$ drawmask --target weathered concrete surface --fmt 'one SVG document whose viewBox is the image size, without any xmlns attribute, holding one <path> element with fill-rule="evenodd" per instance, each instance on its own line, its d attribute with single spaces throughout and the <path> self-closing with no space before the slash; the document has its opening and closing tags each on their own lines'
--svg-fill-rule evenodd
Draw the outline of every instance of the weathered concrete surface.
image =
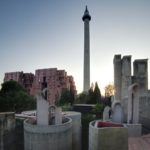
<svg viewBox="0 0 150 150">
<path fill-rule="evenodd" d="M 41 125 L 36 125 L 31 124 L 27 119 L 24 123 L 24 140 L 25 150 L 72 150 L 72 120 L 68 118 L 67 117 L 67 122 L 60 125 L 47 125 L 49 126 Z"/>
<path fill-rule="evenodd" d="M 121 74 L 122 69 L 121 56 L 122 55 L 115 55 L 114 58 L 113 62 L 114 64 L 114 79 L 115 93 L 115 100 L 121 101 L 121 88 L 122 84 L 121 86 L 122 76 L 122 72 Z"/>
<path fill-rule="evenodd" d="M 139 85 L 135 83 L 136 84 L 131 84 L 133 85 L 129 86 L 128 91 L 128 111 L 127 122 L 129 123 L 138 124 L 139 122 Z"/>
<path fill-rule="evenodd" d="M 49 102 L 43 98 L 41 94 L 38 94 L 37 97 L 37 124 L 40 125 L 48 125 L 49 123 L 49 110 L 48 112 L 49 108 Z"/>
<path fill-rule="evenodd" d="M 83 87 L 83 91 L 88 91 L 90 87 L 90 27 L 89 23 L 91 19 L 91 15 L 90 17 L 89 12 L 87 9 L 87 7 L 84 13 L 83 18 L 82 18 L 84 22 L 84 75 L 83 79 L 84 79 Z"/>
<path fill-rule="evenodd" d="M 128 150 L 150 150 L 150 134 L 148 135 L 147 135 L 140 137 L 135 137 L 137 138 L 133 137 L 135 138 L 131 137 L 128 139 Z"/>
<path fill-rule="evenodd" d="M 103 114 L 103 121 L 107 121 L 110 120 L 110 109 L 112 109 L 108 106 L 107 105 L 104 109 Z"/>
<path fill-rule="evenodd" d="M 3 112 L 5 113 L 0 113 L 0 150 L 15 150 L 15 143 L 14 145 L 15 139 L 15 116 L 13 112 Z"/>
<path fill-rule="evenodd" d="M 139 108 L 139 119 L 141 124 L 146 128 L 150 130 L 150 93 L 148 93 L 150 92 L 146 93 L 140 97 Z"/>
<path fill-rule="evenodd" d="M 21 119 L 17 118 L 16 121 L 15 136 L 15 141 L 14 145 L 16 145 L 16 146 L 15 150 L 24 150 L 24 134 L 23 125 L 24 119 Z"/>
<path fill-rule="evenodd" d="M 128 137 L 140 137 L 142 134 L 142 125 L 140 124 L 124 124 L 128 129 Z"/>
<path fill-rule="evenodd" d="M 81 138 L 81 126 L 82 128 L 81 121 L 81 113 L 72 111 L 68 111 L 64 112 L 64 113 L 66 117 L 70 117 L 72 120 L 72 126 L 73 124 L 72 129 L 72 149 L 75 150 L 81 150 L 81 141 L 82 143 Z"/>
<path fill-rule="evenodd" d="M 123 127 L 112 127 L 100 128 L 94 127 L 94 123 L 95 123 L 94 121 L 90 123 L 89 128 L 89 150 L 128 150 L 128 133 L 127 128 Z"/>
<path fill-rule="evenodd" d="M 133 79 L 133 83 L 138 83 L 140 86 L 139 85 L 140 89 L 140 93 L 146 92 L 148 89 L 148 59 L 138 59 L 134 61 L 133 64 L 134 71 L 133 74 L 134 74 Z"/>
<path fill-rule="evenodd" d="M 123 110 L 121 105 L 120 102 L 117 102 L 113 104 L 112 109 L 112 122 L 119 123 L 123 123 Z"/>
<path fill-rule="evenodd" d="M 131 56 L 130 55 L 128 56 L 123 56 L 122 61 L 122 76 L 121 91 L 121 101 L 122 101 L 124 97 L 128 96 L 128 88 L 131 84 Z M 122 105 L 123 107 L 123 102 Z"/>
</svg>

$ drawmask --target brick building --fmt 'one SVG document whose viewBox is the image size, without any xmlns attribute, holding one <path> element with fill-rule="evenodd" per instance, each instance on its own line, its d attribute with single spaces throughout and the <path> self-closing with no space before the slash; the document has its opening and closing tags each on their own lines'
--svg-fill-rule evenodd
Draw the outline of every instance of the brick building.
<svg viewBox="0 0 150 150">
<path fill-rule="evenodd" d="M 32 95 L 35 95 L 40 91 L 45 88 L 47 88 L 47 100 L 48 100 L 50 104 L 54 104 L 55 102 L 59 100 L 60 97 L 62 92 L 65 90 L 71 90 L 75 96 L 77 92 L 76 89 L 75 84 L 72 76 L 67 76 L 67 74 L 65 70 L 57 70 L 57 68 L 50 68 L 48 69 L 39 69 L 35 71 L 35 79 L 33 85 L 32 91 Z"/>
<path fill-rule="evenodd" d="M 30 95 L 30 93 L 31 91 L 34 78 L 34 74 L 30 73 L 23 73 L 23 71 L 19 72 L 13 72 L 5 73 L 4 82 L 8 81 L 13 80 L 17 82 L 25 88 Z"/>
<path fill-rule="evenodd" d="M 55 102 L 59 100 L 60 97 L 62 92 L 66 90 L 70 90 L 75 96 L 77 93 L 76 88 L 74 80 L 72 76 L 68 76 L 66 71 L 64 70 L 57 70 L 57 68 L 50 68 L 46 69 L 39 69 L 35 71 L 35 75 L 30 73 L 16 72 L 5 73 L 4 81 L 14 80 L 21 84 L 24 88 L 26 88 L 30 95 L 36 96 L 38 93 L 39 92 L 45 88 L 47 88 L 47 100 L 48 100 L 50 104 L 55 104 Z"/>
</svg>

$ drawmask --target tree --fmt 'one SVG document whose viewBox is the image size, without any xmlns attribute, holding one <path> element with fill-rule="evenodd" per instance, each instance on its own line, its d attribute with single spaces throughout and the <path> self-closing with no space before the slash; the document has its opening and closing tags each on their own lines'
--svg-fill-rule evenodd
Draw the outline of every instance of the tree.
<svg viewBox="0 0 150 150">
<path fill-rule="evenodd" d="M 88 97 L 87 93 L 83 92 L 79 94 L 78 94 L 75 101 L 76 104 L 86 104 L 88 100 L 86 99 L 88 99 L 87 95 Z"/>
<path fill-rule="evenodd" d="M 96 81 L 94 91 L 94 99 L 96 103 L 101 103 L 101 93 L 98 85 Z"/>
<path fill-rule="evenodd" d="M 95 86 L 92 84 L 92 85 L 88 92 L 83 92 L 80 94 L 78 96 L 76 100 L 76 103 L 93 104 L 101 103 L 101 93 L 97 83 L 96 81 Z"/>
<path fill-rule="evenodd" d="M 29 95 L 28 94 L 26 90 L 18 83 L 15 81 L 7 81 L 2 84 L 2 89 L 0 91 L 0 111 L 7 111 L 22 112 L 20 111 L 35 109 L 35 104 L 36 106 L 35 99 Z"/>
<path fill-rule="evenodd" d="M 105 97 L 110 97 L 114 95 L 115 90 L 114 85 L 110 84 L 108 84 L 105 88 Z"/>
<path fill-rule="evenodd" d="M 73 92 L 68 90 L 64 90 L 66 91 L 63 91 L 59 100 L 58 101 L 58 105 L 62 105 L 69 104 L 70 102 L 71 106 L 74 102 L 75 97 Z"/>
<path fill-rule="evenodd" d="M 94 87 L 92 85 L 88 92 L 86 98 L 86 103 L 89 104 L 94 104 L 95 103 L 94 100 Z"/>
<path fill-rule="evenodd" d="M 102 104 L 97 103 L 94 108 L 93 111 L 93 113 L 95 113 L 97 118 L 102 118 L 102 114 L 104 109 L 104 105 Z"/>
</svg>

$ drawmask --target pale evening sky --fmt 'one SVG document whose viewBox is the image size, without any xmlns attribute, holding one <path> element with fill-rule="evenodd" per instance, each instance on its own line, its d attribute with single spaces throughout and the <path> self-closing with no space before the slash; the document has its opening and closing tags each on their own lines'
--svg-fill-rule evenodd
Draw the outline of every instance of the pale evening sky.
<svg viewBox="0 0 150 150">
<path fill-rule="evenodd" d="M 81 92 L 83 88 L 83 44 L 84 40 L 82 15 L 83 15 L 85 9 L 85 5 L 87 5 L 92 18 L 90 23 L 91 55 L 91 82 L 97 81 L 102 91 L 106 85 L 113 82 L 113 60 L 114 54 L 132 55 L 132 60 L 137 59 L 150 58 L 150 0 L 74 0 L 0 0 L 0 67 L 0 83 L 3 83 L 4 73 L 6 72 L 19 71 L 30 72 L 34 73 L 35 69 L 46 68 L 52 68 L 56 67 L 59 69 L 65 69 L 69 75 L 73 75 L 77 88 L 78 92 Z"/>
</svg>

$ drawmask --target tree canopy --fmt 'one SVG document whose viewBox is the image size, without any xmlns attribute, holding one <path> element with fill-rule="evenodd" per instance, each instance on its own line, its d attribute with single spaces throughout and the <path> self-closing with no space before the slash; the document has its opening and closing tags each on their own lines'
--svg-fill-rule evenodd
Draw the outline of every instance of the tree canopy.
<svg viewBox="0 0 150 150">
<path fill-rule="evenodd" d="M 79 103 L 94 104 L 101 103 L 101 93 L 98 85 L 96 81 L 95 86 L 92 84 L 92 85 L 88 92 L 87 93 L 83 92 L 80 94 L 79 95 L 77 98 L 77 102 Z"/>
<path fill-rule="evenodd" d="M 7 81 L 2 84 L 2 87 L 0 91 L 0 112 L 5 111 L 3 112 L 8 111 L 20 112 L 26 110 L 35 109 L 35 105 L 36 103 L 34 98 L 30 96 L 27 92 L 20 84 L 15 81 Z"/>
<path fill-rule="evenodd" d="M 105 97 L 110 97 L 114 95 L 115 90 L 114 85 L 110 84 L 108 84 L 105 88 Z"/>
<path fill-rule="evenodd" d="M 61 95 L 60 100 L 59 98 L 58 105 L 62 106 L 60 105 L 71 104 L 72 105 L 74 101 L 75 97 L 74 93 L 70 90 L 64 90 Z"/>
</svg>

